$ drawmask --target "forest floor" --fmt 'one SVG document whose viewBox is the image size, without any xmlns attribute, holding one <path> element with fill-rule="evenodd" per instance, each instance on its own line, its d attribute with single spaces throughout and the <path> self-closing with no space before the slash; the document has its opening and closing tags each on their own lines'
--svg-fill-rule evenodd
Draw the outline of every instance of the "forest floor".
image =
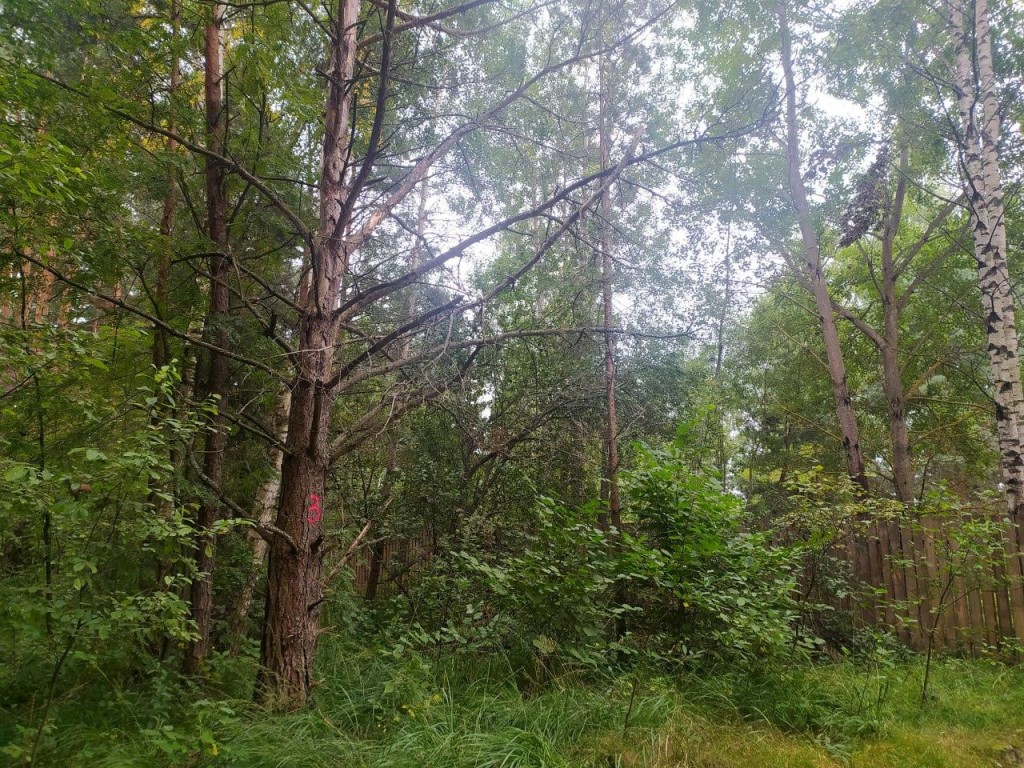
<svg viewBox="0 0 1024 768">
<path fill-rule="evenodd" d="M 97 672 L 68 681 L 50 709 L 49 724 L 39 741 L 37 766 L 259 766 L 317 768 L 505 768 L 550 766 L 608 768 L 748 768 L 852 766 L 856 768 L 973 768 L 1024 765 L 1024 669 L 987 661 L 940 660 L 934 666 L 929 696 L 922 707 L 920 692 L 923 664 L 917 660 L 871 665 L 849 663 L 680 678 L 628 677 L 586 682 L 562 677 L 540 685 L 508 676 L 508 666 L 492 658 L 469 665 L 439 665 L 422 656 L 325 652 L 315 706 L 298 714 L 268 715 L 237 696 L 251 670 L 251 662 L 222 660 L 219 689 L 182 696 L 179 682 L 155 675 L 126 687 Z M 36 731 L 25 718 L 38 703 L 23 699 L 18 708 L 0 708 L 0 764 L 25 765 Z"/>
</svg>

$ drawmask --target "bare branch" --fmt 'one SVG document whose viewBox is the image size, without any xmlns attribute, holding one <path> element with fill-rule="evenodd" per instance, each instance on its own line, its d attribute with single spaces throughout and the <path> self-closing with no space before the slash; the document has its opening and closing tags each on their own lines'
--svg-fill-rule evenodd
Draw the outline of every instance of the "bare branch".
<svg viewBox="0 0 1024 768">
<path fill-rule="evenodd" d="M 287 381 L 279 372 L 259 361 L 217 346 L 199 337 L 193 336 L 179 330 L 163 320 L 150 313 L 129 304 L 119 298 L 101 292 L 69 277 L 53 267 L 28 254 L 21 254 L 22 258 L 52 274 L 56 279 L 84 293 L 125 310 L 149 322 L 176 337 L 196 345 L 216 352 L 232 359 L 263 371 L 279 381 Z"/>
</svg>

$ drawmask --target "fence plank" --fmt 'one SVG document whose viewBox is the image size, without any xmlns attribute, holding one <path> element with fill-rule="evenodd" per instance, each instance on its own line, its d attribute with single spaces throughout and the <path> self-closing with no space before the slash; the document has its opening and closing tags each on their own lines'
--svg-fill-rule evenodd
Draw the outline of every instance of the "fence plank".
<svg viewBox="0 0 1024 768">
<path fill-rule="evenodd" d="M 1024 563 L 1021 558 L 1020 529 L 1016 522 L 1011 521 L 1007 527 L 1006 533 L 1009 564 L 1008 571 L 1012 581 L 1010 595 L 1016 641 L 1024 645 Z"/>
<path fill-rule="evenodd" d="M 902 623 L 898 621 L 897 611 L 894 606 L 895 600 L 894 575 L 891 561 L 892 551 L 890 543 L 888 523 L 883 520 L 875 520 L 873 528 L 877 542 L 880 574 L 879 586 L 884 587 L 883 605 L 885 621 L 888 627 L 893 628 L 901 639 L 905 639 L 904 633 L 899 630 Z"/>
<path fill-rule="evenodd" d="M 931 620 L 933 603 L 931 590 L 934 583 L 934 575 L 932 571 L 932 565 L 928 557 L 926 516 L 919 516 L 914 523 L 911 533 L 914 543 L 917 565 L 917 589 L 918 617 L 921 637 L 919 649 L 924 649 L 931 626 Z"/>
<path fill-rule="evenodd" d="M 918 562 L 913 540 L 913 521 L 904 515 L 898 522 L 900 549 L 904 561 L 905 585 L 911 647 L 920 648 L 923 641 L 923 635 L 920 620 L 920 593 L 918 585 Z"/>
<path fill-rule="evenodd" d="M 941 619 L 943 627 L 945 649 L 955 649 L 957 645 L 957 630 L 954 605 L 958 581 L 958 564 L 950 543 L 950 534 L 953 523 L 947 518 L 940 519 L 936 528 L 937 541 L 935 546 L 940 551 L 944 569 L 940 582 L 944 591 Z"/>
<path fill-rule="evenodd" d="M 951 526 L 947 525 L 946 530 L 947 546 L 951 556 L 956 559 L 960 573 L 956 577 L 953 588 L 954 592 L 953 603 L 956 627 L 957 650 L 969 656 L 973 650 L 973 633 L 968 604 L 968 593 L 969 587 L 963 576 L 963 571 L 959 543 L 952 533 Z"/>
<path fill-rule="evenodd" d="M 1009 543 L 1007 525 L 1003 514 L 994 514 L 991 519 L 997 526 L 1000 547 L 999 551 L 993 553 L 996 559 L 993 565 L 993 571 L 996 601 L 999 613 L 998 627 L 1001 646 L 1005 640 L 1015 639 L 1013 610 L 1011 596 L 1011 591 L 1015 582 L 1012 571 L 1015 566 L 1013 559 L 1013 553 Z"/>
<path fill-rule="evenodd" d="M 909 616 L 908 611 L 906 577 L 900 531 L 900 523 L 897 518 L 883 523 L 886 532 L 888 552 L 888 557 L 890 565 L 890 593 L 895 602 L 896 624 L 899 636 L 904 643 L 909 644 L 911 639 L 911 635 L 907 620 Z"/>
</svg>

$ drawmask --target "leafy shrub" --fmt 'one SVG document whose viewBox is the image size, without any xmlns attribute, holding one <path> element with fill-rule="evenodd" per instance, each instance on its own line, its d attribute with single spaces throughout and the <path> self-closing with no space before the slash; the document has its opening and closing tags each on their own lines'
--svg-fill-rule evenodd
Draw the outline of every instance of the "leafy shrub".
<svg viewBox="0 0 1024 768">
<path fill-rule="evenodd" d="M 580 665 L 590 669 L 612 666 L 639 654 L 656 661 L 703 658 L 756 660 L 791 651 L 795 644 L 794 553 L 788 548 L 772 546 L 768 534 L 746 528 L 742 500 L 724 491 L 715 479 L 694 471 L 687 452 L 688 432 L 682 428 L 673 443 L 661 448 L 637 446 L 635 467 L 622 478 L 627 503 L 622 531 L 600 529 L 597 503 L 574 509 L 546 496 L 538 499 L 533 526 L 516 541 L 522 550 L 512 555 L 483 546 L 462 550 L 433 566 L 445 571 L 445 578 L 434 583 L 447 607 L 460 600 L 458 611 L 446 607 L 442 619 L 419 613 L 420 624 L 404 625 L 405 645 L 500 650 L 510 653 L 530 680 L 538 683 L 557 667 Z"/>
<path fill-rule="evenodd" d="M 642 619 L 649 630 L 672 642 L 671 648 L 684 656 L 741 657 L 752 659 L 787 651 L 793 643 L 795 568 L 794 554 L 789 548 L 773 546 L 768 533 L 747 529 L 742 499 L 725 491 L 716 478 L 693 471 L 688 452 L 688 428 L 680 428 L 674 441 L 663 448 L 639 446 L 634 469 L 623 476 L 631 521 L 623 535 L 623 565 L 645 610 Z"/>
<path fill-rule="evenodd" d="M 610 598 L 614 586 L 626 577 L 622 570 L 623 559 L 617 550 L 615 537 L 598 528 L 596 504 L 573 510 L 548 497 L 538 500 L 535 531 L 525 536 L 523 554 L 507 558 L 486 560 L 474 553 L 458 553 L 464 574 L 478 583 L 482 599 L 467 610 L 469 622 L 484 622 L 492 631 L 495 640 L 506 647 L 524 649 L 541 661 L 552 656 L 570 658 L 586 665 L 600 665 L 609 646 L 609 628 L 615 620 L 635 610 L 629 605 L 617 604 Z"/>
</svg>

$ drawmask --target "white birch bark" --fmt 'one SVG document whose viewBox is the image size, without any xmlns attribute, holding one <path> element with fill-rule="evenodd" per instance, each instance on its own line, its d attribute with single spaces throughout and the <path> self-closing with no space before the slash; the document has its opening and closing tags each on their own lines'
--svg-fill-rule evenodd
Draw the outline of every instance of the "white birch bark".
<svg viewBox="0 0 1024 768">
<path fill-rule="evenodd" d="M 954 73 L 959 119 L 959 145 L 988 339 L 988 351 L 995 403 L 1001 471 L 1011 518 L 1016 520 L 1024 500 L 1024 462 L 1021 443 L 1024 415 L 1024 395 L 1022 391 L 1015 315 L 1007 259 L 1007 242 L 999 150 L 1000 128 L 987 0 L 975 0 L 973 20 L 966 17 L 964 0 L 947 0 L 948 21 L 955 48 Z"/>
</svg>

